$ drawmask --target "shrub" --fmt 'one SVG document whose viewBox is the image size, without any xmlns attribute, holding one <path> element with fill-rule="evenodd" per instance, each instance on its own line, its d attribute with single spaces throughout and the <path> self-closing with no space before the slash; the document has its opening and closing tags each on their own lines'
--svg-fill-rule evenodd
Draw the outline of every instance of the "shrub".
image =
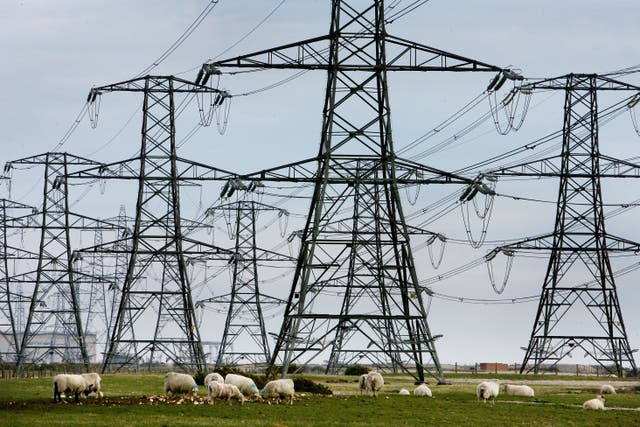
<svg viewBox="0 0 640 427">
<path fill-rule="evenodd" d="M 314 394 L 327 395 L 333 395 L 332 391 L 326 386 L 322 384 L 317 383 L 307 378 L 300 376 L 293 378 L 295 391 L 298 392 L 306 392 Z"/>
<path fill-rule="evenodd" d="M 204 372 L 199 370 L 193 375 L 194 381 L 195 379 L 196 384 L 201 386 L 204 385 L 204 380 L 207 374 Z"/>
<path fill-rule="evenodd" d="M 367 374 L 369 372 L 369 368 L 366 367 L 361 365 L 351 365 L 345 369 L 345 375 L 350 375 L 359 376 L 363 374 Z"/>
</svg>

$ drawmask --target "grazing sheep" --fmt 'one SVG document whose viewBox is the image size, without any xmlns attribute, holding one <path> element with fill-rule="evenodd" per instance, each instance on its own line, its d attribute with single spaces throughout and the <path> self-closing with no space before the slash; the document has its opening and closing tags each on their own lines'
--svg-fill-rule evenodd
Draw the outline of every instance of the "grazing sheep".
<svg viewBox="0 0 640 427">
<path fill-rule="evenodd" d="M 495 404 L 495 399 L 499 393 L 499 384 L 495 381 L 484 381 L 477 385 L 477 396 L 478 400 L 482 399 L 485 404 L 487 400 L 491 400 Z"/>
<path fill-rule="evenodd" d="M 194 379 L 191 375 L 187 374 L 172 372 L 170 372 L 165 375 L 164 388 L 164 392 L 168 394 L 186 393 L 190 393 L 197 397 L 198 391 L 198 387 Z"/>
<path fill-rule="evenodd" d="M 432 392 L 429 387 L 425 384 L 420 384 L 413 392 L 415 396 L 426 397 L 432 397 Z"/>
<path fill-rule="evenodd" d="M 583 403 L 583 408 L 589 410 L 605 410 L 605 408 L 604 403 L 606 399 L 602 396 L 600 395 L 595 398 L 587 401 Z"/>
<path fill-rule="evenodd" d="M 612 385 L 608 384 L 603 384 L 600 389 L 600 393 L 601 395 L 606 394 L 616 394 L 615 388 Z"/>
<path fill-rule="evenodd" d="M 405 389 L 401 389 L 399 392 L 400 395 L 410 395 L 410 392 L 409 391 Z"/>
<path fill-rule="evenodd" d="M 535 393 L 533 389 L 529 386 L 525 385 L 519 385 L 505 384 L 504 387 L 505 392 L 509 395 L 515 396 L 530 397 L 535 397 Z"/>
<path fill-rule="evenodd" d="M 259 399 L 260 393 L 254 381 L 250 378 L 241 375 L 233 374 L 227 374 L 225 378 L 225 384 L 232 384 L 236 386 L 245 397 L 255 399 Z"/>
<path fill-rule="evenodd" d="M 361 394 L 364 392 L 362 391 L 367 392 L 367 380 L 366 382 L 367 376 L 369 374 L 362 374 L 359 379 L 359 384 L 360 394 Z"/>
<path fill-rule="evenodd" d="M 213 372 L 207 375 L 204 380 L 204 386 L 208 386 L 210 382 L 214 381 L 219 383 L 223 383 L 224 385 L 224 377 L 218 373 Z"/>
<path fill-rule="evenodd" d="M 260 394 L 261 397 L 266 399 L 273 398 L 277 398 L 278 402 L 282 397 L 284 399 L 289 398 L 289 404 L 292 405 L 295 391 L 294 388 L 294 382 L 290 379 L 279 379 L 277 380 L 269 381 L 261 391 Z"/>
<path fill-rule="evenodd" d="M 244 403 L 244 396 L 236 386 L 232 384 L 227 384 L 221 383 L 217 381 L 210 381 L 207 386 L 208 392 L 208 399 L 211 404 L 214 404 L 216 399 L 224 399 L 231 404 L 231 400 L 235 399 L 239 401 L 242 406 Z"/>
<path fill-rule="evenodd" d="M 53 391 L 54 403 L 62 400 L 61 394 L 74 394 L 76 403 L 78 403 L 80 395 L 83 394 L 85 398 L 91 392 L 94 385 L 88 382 L 82 375 L 70 374 L 59 374 L 54 377 L 53 382 Z"/>
<path fill-rule="evenodd" d="M 81 374 L 89 384 L 92 384 L 91 393 L 95 393 L 96 398 L 102 398 L 104 394 L 100 391 L 101 387 L 101 378 L 98 373 L 85 373 Z"/>
<path fill-rule="evenodd" d="M 381 390 L 384 384 L 384 380 L 381 374 L 377 372 L 371 372 L 367 374 L 366 381 L 366 389 L 372 391 L 374 397 L 377 397 L 377 393 Z"/>
</svg>

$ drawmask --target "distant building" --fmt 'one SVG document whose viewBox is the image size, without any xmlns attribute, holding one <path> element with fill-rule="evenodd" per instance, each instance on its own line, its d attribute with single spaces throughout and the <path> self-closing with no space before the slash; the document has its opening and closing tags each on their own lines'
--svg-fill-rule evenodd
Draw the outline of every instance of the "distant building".
<svg viewBox="0 0 640 427">
<path fill-rule="evenodd" d="M 34 353 L 30 356 L 29 361 L 37 360 L 39 364 L 48 364 L 68 362 L 68 358 L 64 357 L 65 349 L 69 344 L 69 338 L 67 334 L 52 332 L 44 332 L 33 336 L 33 340 L 31 346 Z M 14 363 L 16 359 L 15 349 L 13 349 L 10 343 L 12 340 L 12 336 L 0 331 L 0 354 L 4 363 Z M 90 333 L 84 336 L 86 348 L 91 365 L 97 363 L 96 349 L 97 347 L 96 333 Z M 23 337 L 19 337 L 20 342 Z M 79 359 L 77 362 L 82 363 Z"/>
<path fill-rule="evenodd" d="M 509 371 L 509 365 L 505 363 L 480 363 L 479 366 L 479 371 L 486 372 L 496 372 Z"/>
</svg>

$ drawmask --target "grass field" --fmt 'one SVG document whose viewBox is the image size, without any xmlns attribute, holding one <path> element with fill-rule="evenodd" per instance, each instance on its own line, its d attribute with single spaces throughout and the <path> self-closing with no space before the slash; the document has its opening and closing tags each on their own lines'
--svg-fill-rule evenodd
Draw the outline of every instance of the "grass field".
<svg viewBox="0 0 640 427">
<path fill-rule="evenodd" d="M 475 385 L 487 376 L 451 375 L 449 385 L 431 385 L 434 395 L 432 399 L 397 395 L 401 387 L 413 391 L 414 385 L 410 377 L 399 375 L 385 375 L 385 386 L 379 398 L 358 395 L 357 378 L 342 376 L 309 376 L 315 381 L 325 384 L 335 392 L 333 396 L 318 396 L 298 392 L 293 406 L 248 402 L 244 406 L 221 404 L 196 404 L 188 399 L 161 401 L 163 378 L 161 374 L 124 374 L 119 375 L 103 375 L 102 387 L 105 397 L 102 401 L 90 398 L 80 403 L 52 403 L 52 378 L 39 378 L 0 380 L 0 426 L 11 426 L 149 426 L 409 426 L 431 425 L 482 426 L 599 426 L 640 426 L 640 387 L 637 382 L 615 382 L 620 393 L 607 396 L 607 410 L 603 412 L 585 411 L 579 406 L 586 400 L 594 397 L 597 389 L 604 379 L 577 377 L 527 379 L 527 383 L 536 389 L 536 399 L 500 395 L 495 405 L 476 402 Z M 200 396 L 205 397 L 205 388 L 200 386 Z M 503 382 L 516 380 L 504 375 Z"/>
</svg>

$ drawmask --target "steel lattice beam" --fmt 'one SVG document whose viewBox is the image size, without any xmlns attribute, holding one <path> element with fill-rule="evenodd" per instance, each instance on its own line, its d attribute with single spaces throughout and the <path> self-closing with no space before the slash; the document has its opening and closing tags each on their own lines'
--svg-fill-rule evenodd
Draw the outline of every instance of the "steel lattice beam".
<svg viewBox="0 0 640 427">
<path fill-rule="evenodd" d="M 233 227 L 235 236 L 235 252 L 230 261 L 232 273 L 231 293 L 197 302 L 201 304 L 213 303 L 229 305 L 223 334 L 216 361 L 216 368 L 243 363 L 249 363 L 258 366 L 266 366 L 270 359 L 270 351 L 265 327 L 262 307 L 266 304 L 281 304 L 285 302 L 260 293 L 258 277 L 258 261 L 295 262 L 293 258 L 259 248 L 256 242 L 256 223 L 257 215 L 262 212 L 275 212 L 279 215 L 289 214 L 282 209 L 249 200 L 251 196 L 247 192 L 240 200 L 211 207 L 207 211 L 208 217 L 220 213 L 235 223 Z"/>
<path fill-rule="evenodd" d="M 554 233 L 508 245 L 502 248 L 509 250 L 549 250 L 550 256 L 539 304 L 530 339 L 520 371 L 539 371 L 543 362 L 555 365 L 575 351 L 582 351 L 606 370 L 622 377 L 625 363 L 635 374 L 637 370 L 626 332 L 608 253 L 615 251 L 638 252 L 640 244 L 626 239 L 608 234 L 605 229 L 601 183 L 602 178 L 636 178 L 640 176 L 640 166 L 600 154 L 599 146 L 597 93 L 601 90 L 640 90 L 640 88 L 593 74 L 571 74 L 524 85 L 529 90 L 565 90 L 565 98 L 562 152 L 560 156 L 516 165 L 490 173 L 497 176 L 552 176 L 560 178 Z M 569 328 L 568 321 L 580 321 L 579 331 Z"/>
<path fill-rule="evenodd" d="M 393 148 L 387 81 L 388 71 L 479 71 L 502 72 L 514 78 L 513 74 L 498 67 L 391 36 L 385 30 L 383 1 L 350 1 L 332 0 L 330 29 L 327 35 L 204 65 L 195 81 L 204 81 L 224 67 L 272 69 L 309 69 L 326 70 L 328 78 L 326 90 L 321 144 L 316 158 L 241 177 L 249 179 L 315 183 L 315 187 L 307 221 L 301 236 L 302 241 L 295 274 L 283 321 L 270 364 L 282 363 L 282 372 L 286 374 L 289 364 L 323 363 L 319 356 L 328 358 L 328 370 L 335 371 L 356 360 L 369 362 L 381 368 L 411 373 L 419 381 L 425 381 L 425 372 L 442 382 L 444 378 L 427 322 L 423 296 L 418 284 L 409 238 L 410 232 L 405 220 L 398 191 L 400 183 L 471 183 L 469 179 L 397 158 Z"/>
<path fill-rule="evenodd" d="M 146 364 L 149 368 L 155 363 L 168 361 L 187 370 L 205 370 L 205 360 L 195 316 L 186 264 L 186 257 L 216 258 L 229 257 L 230 252 L 185 236 L 180 211 L 180 186 L 194 180 L 216 178 L 221 174 L 228 178 L 231 174 L 205 165 L 179 158 L 176 153 L 175 106 L 174 96 L 179 93 L 222 94 L 219 90 L 196 84 L 171 76 L 146 76 L 141 78 L 95 88 L 90 92 L 89 101 L 93 103 L 100 94 L 111 92 L 138 92 L 144 95 L 141 151 L 138 157 L 70 174 L 66 178 L 134 179 L 139 182 L 135 219 L 130 234 L 121 236 L 117 240 L 86 248 L 84 252 L 128 254 L 126 273 L 103 365 L 103 371 L 116 371 L 128 365 Z"/>
</svg>

